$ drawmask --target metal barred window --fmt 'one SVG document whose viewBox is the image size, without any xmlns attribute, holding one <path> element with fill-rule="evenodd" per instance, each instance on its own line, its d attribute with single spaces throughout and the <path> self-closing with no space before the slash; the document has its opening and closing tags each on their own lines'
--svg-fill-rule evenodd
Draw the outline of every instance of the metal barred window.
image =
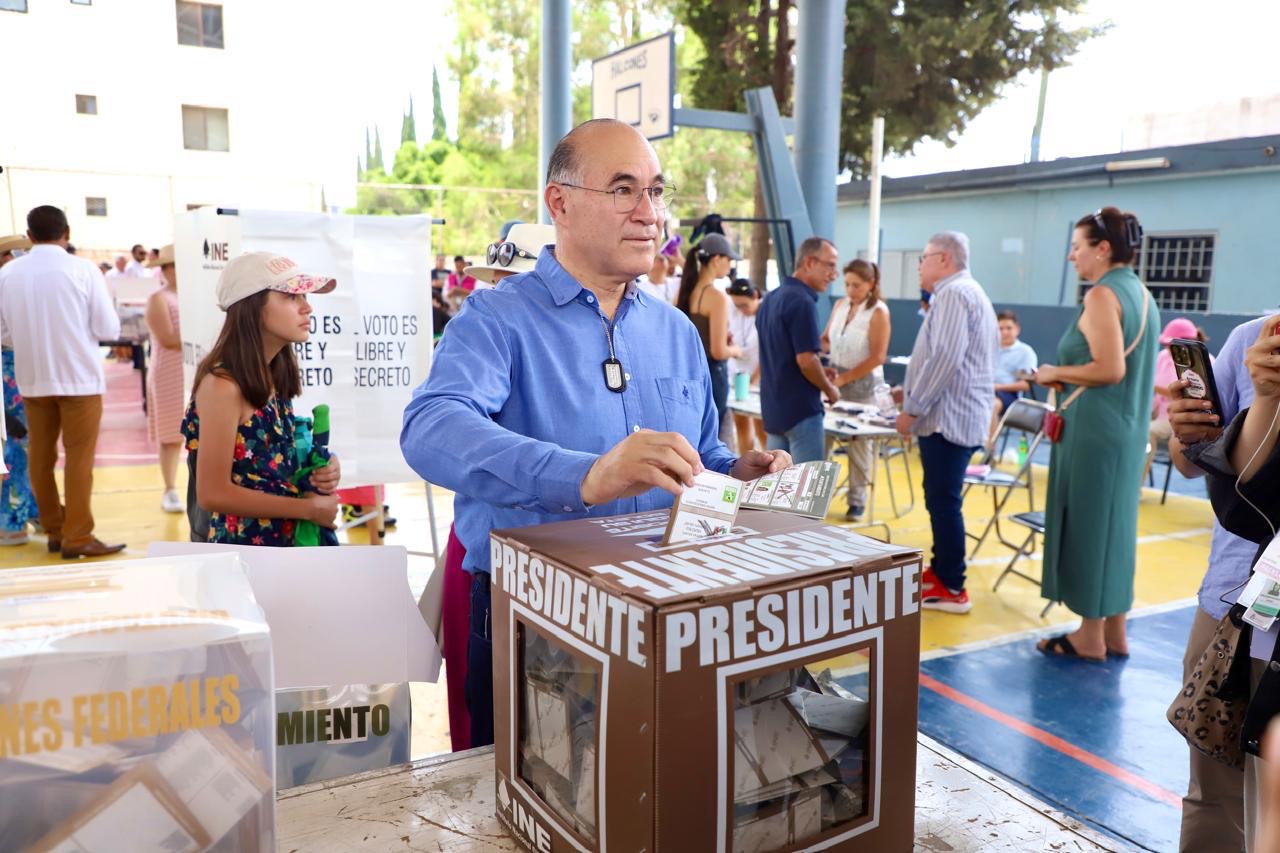
<svg viewBox="0 0 1280 853">
<path fill-rule="evenodd" d="M 1135 261 L 1135 267 L 1140 277 L 1148 286 L 1161 310 L 1176 312 L 1207 312 L 1210 307 L 1213 263 L 1215 254 L 1216 235 L 1212 233 L 1158 233 L 1145 235 L 1142 246 Z M 1081 281 L 1078 287 L 1078 297 L 1081 301 L 1091 285 L 1088 281 Z"/>
</svg>

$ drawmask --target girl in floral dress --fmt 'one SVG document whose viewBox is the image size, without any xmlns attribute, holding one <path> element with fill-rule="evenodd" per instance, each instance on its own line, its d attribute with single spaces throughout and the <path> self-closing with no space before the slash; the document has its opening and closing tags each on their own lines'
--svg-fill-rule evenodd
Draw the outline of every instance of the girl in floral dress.
<svg viewBox="0 0 1280 853">
<path fill-rule="evenodd" d="M 28 542 L 28 522 L 36 520 L 38 516 L 28 474 L 26 427 L 25 409 L 22 396 L 17 386 L 13 350 L 5 347 L 2 354 L 3 364 L 3 390 L 4 412 L 8 434 L 3 446 L 3 459 L 8 471 L 0 485 L 0 545 L 20 545 Z"/>
<path fill-rule="evenodd" d="M 181 428 L 189 451 L 196 451 L 196 504 L 209 513 L 207 541 L 242 545 L 293 546 L 296 521 L 305 519 L 333 529 L 338 508 L 335 492 L 340 474 L 337 458 L 311 474 L 309 482 L 300 485 L 292 480 L 300 467 L 295 454 L 292 401 L 301 391 L 299 372 L 292 345 L 308 340 L 311 310 L 306 293 L 329 293 L 336 285 L 332 278 L 304 275 L 293 261 L 265 251 L 235 257 L 221 273 L 217 289 L 218 303 L 227 316 L 217 342 L 197 368 L 193 396 Z"/>
</svg>

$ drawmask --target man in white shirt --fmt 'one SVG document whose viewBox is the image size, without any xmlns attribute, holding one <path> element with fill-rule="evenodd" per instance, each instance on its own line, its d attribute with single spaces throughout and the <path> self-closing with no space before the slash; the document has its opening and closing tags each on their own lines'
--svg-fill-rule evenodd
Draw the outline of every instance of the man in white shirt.
<svg viewBox="0 0 1280 853">
<path fill-rule="evenodd" d="M 14 349 L 18 386 L 23 389 L 29 427 L 30 479 L 50 552 L 60 552 L 64 559 L 112 554 L 123 550 L 124 544 L 108 545 L 94 537 L 91 507 L 92 477 L 105 382 L 98 341 L 118 338 L 120 327 L 102 275 L 93 263 L 65 252 L 70 233 L 64 212 L 53 206 L 39 206 L 27 214 L 28 236 L 34 245 L 29 252 L 0 269 L 0 338 Z M 65 450 L 65 508 L 54 477 L 60 434 Z"/>
<path fill-rule="evenodd" d="M 143 278 L 148 277 L 150 273 L 145 265 L 147 254 L 146 249 L 140 244 L 135 244 L 131 249 L 131 258 L 122 272 L 126 276 Z"/>
</svg>

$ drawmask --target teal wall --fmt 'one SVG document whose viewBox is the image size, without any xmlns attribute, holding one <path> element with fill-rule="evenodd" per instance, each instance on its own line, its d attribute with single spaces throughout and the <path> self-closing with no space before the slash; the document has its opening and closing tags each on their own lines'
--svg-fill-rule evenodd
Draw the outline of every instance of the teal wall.
<svg viewBox="0 0 1280 853">
<path fill-rule="evenodd" d="M 952 229 L 967 232 L 971 242 L 971 269 L 995 303 L 1058 305 L 1071 222 L 1100 207 L 1111 204 L 1136 213 L 1147 232 L 1215 232 L 1217 236 L 1210 298 L 1211 313 L 1255 314 L 1280 303 L 1280 168 L 1180 178 L 1122 179 L 1109 186 L 1106 179 L 993 191 L 939 193 L 933 196 L 885 200 L 881 212 L 882 250 L 920 249 L 934 232 Z M 835 234 L 842 264 L 867 247 L 867 210 L 865 202 L 838 204 Z M 1068 270 L 1065 303 L 1074 305 L 1076 288 L 1075 270 Z M 1006 251 L 1006 241 L 1021 239 L 1022 251 Z"/>
</svg>

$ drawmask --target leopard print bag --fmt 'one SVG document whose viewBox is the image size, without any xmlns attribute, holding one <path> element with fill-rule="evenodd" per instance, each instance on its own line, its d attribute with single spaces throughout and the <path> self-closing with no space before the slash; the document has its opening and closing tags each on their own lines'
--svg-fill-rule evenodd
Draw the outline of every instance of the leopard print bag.
<svg viewBox="0 0 1280 853">
<path fill-rule="evenodd" d="M 1245 753 L 1241 744 L 1241 734 L 1249 699 L 1249 633 L 1241 630 L 1229 612 L 1219 623 L 1211 640 L 1194 667 L 1189 680 L 1167 710 L 1167 719 L 1192 747 L 1218 762 L 1240 770 L 1244 765 Z"/>
</svg>

